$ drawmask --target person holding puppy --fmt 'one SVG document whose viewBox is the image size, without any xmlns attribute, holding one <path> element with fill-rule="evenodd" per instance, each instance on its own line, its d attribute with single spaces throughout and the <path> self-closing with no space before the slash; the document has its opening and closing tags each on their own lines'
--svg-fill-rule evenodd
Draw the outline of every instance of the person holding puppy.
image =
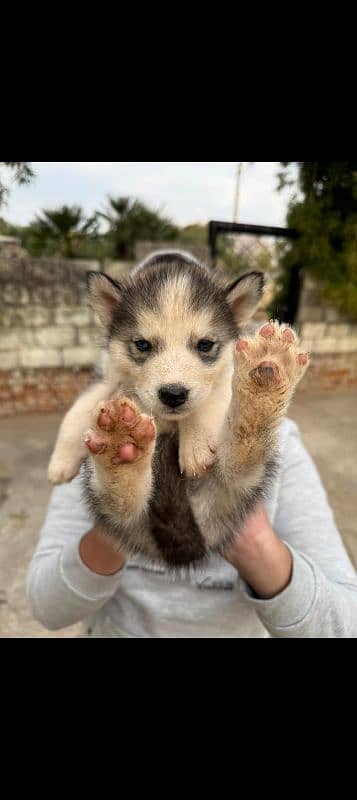
<svg viewBox="0 0 357 800">
<path fill-rule="evenodd" d="M 247 326 L 261 300 L 265 277 L 259 272 L 248 273 L 227 286 L 186 253 L 154 254 L 120 285 L 101 273 L 89 275 L 90 300 L 103 326 L 102 375 L 75 404 L 63 422 L 49 469 L 50 480 L 56 484 L 43 534 L 29 573 L 29 596 L 35 617 L 52 630 L 89 618 L 87 635 L 142 637 L 357 637 L 357 586 L 355 574 L 339 537 L 319 477 L 300 440 L 296 427 L 285 417 L 292 397 L 310 362 L 292 328 L 271 321 L 252 333 Z"/>
<path fill-rule="evenodd" d="M 279 434 L 283 457 L 269 501 L 255 509 L 224 558 L 215 556 L 201 568 L 172 578 L 169 571 L 136 558 L 129 560 L 98 527 L 91 529 L 91 520 L 82 503 L 80 479 L 55 489 L 40 542 L 29 571 L 28 594 L 34 617 L 49 630 L 59 630 L 83 620 L 85 636 L 136 638 L 357 638 L 357 585 L 356 574 L 343 545 L 317 471 L 302 443 L 297 427 L 289 420 L 285 420 Z"/>
</svg>

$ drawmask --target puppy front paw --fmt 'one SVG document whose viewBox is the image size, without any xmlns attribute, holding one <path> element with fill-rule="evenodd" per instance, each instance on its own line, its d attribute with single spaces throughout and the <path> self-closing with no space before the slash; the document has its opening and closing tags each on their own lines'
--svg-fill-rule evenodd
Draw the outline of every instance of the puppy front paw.
<svg viewBox="0 0 357 800">
<path fill-rule="evenodd" d="M 200 441 L 192 441 L 182 442 L 180 447 L 179 462 L 181 474 L 189 478 L 202 478 L 211 470 L 216 460 L 216 444 L 203 439 Z"/>
<path fill-rule="evenodd" d="M 153 419 L 141 413 L 132 401 L 122 396 L 119 396 L 113 400 L 98 407 L 93 416 L 93 426 L 87 433 L 85 437 L 85 444 L 92 457 L 99 460 L 105 469 L 111 471 L 123 465 L 134 465 L 143 460 L 151 459 L 155 448 L 156 438 L 156 428 Z"/>
<path fill-rule="evenodd" d="M 290 397 L 306 371 L 309 364 L 309 354 L 301 352 L 296 334 L 290 327 L 272 321 L 258 331 L 254 339 L 238 341 L 236 349 L 236 379 L 252 393 L 261 392 L 266 394 L 273 393 L 278 390 L 281 397 Z"/>
<path fill-rule="evenodd" d="M 79 471 L 86 454 L 83 450 L 80 458 L 76 455 L 74 457 L 72 449 L 67 451 L 63 449 L 60 451 L 55 451 L 50 461 L 48 469 L 48 479 L 51 484 L 55 486 L 70 482 L 76 477 Z"/>
</svg>

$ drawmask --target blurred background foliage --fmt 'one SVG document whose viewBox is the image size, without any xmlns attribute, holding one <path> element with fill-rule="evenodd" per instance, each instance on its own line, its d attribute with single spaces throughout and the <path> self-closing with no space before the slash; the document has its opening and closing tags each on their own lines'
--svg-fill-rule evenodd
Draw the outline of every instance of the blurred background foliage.
<svg viewBox="0 0 357 800">
<path fill-rule="evenodd" d="M 34 172 L 31 165 L 31 162 L 0 162 L 1 173 L 0 182 L 0 205 L 6 200 L 6 196 L 10 190 L 12 184 L 24 185 L 29 183 L 34 177 Z"/>
<path fill-rule="evenodd" d="M 246 237 L 221 237 L 219 248 L 219 266 L 231 275 L 250 269 L 261 269 L 273 275 L 278 289 L 272 306 L 284 309 L 293 270 L 302 269 L 316 280 L 323 298 L 332 303 L 348 318 L 357 319 L 357 162 L 280 162 L 281 168 L 277 189 L 282 190 L 288 187 L 294 190 L 288 213 L 287 225 L 298 230 L 299 238 L 292 243 L 275 245 L 267 241 L 250 240 Z M 79 206 L 45 209 L 26 227 L 13 226 L 0 217 L 0 235 L 17 236 L 30 255 L 103 260 L 107 259 L 133 261 L 136 255 L 136 248 L 139 242 L 166 243 L 170 246 L 195 247 L 201 250 L 207 247 L 207 226 L 195 224 L 180 228 L 159 209 L 151 208 L 137 198 L 109 196 L 105 207 L 88 217 Z M 0 162 L 0 205 L 6 205 L 6 197 L 13 183 L 25 184 L 35 178 L 31 162 Z"/>
<path fill-rule="evenodd" d="M 301 268 L 315 280 L 320 288 L 321 297 L 336 306 L 343 315 L 351 319 L 357 319 L 357 162 L 281 162 L 282 168 L 279 183 L 279 189 L 295 186 L 295 192 L 289 208 L 287 224 L 298 231 L 299 237 L 294 243 L 282 247 L 279 262 L 278 289 L 275 305 L 283 309 L 289 289 L 292 271 Z M 297 185 L 292 177 L 291 168 L 293 164 L 298 166 L 298 178 Z"/>
</svg>

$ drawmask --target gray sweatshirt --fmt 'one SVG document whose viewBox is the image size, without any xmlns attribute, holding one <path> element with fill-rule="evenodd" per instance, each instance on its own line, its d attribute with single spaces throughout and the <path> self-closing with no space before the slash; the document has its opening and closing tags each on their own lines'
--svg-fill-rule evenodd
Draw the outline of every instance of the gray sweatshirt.
<svg viewBox="0 0 357 800">
<path fill-rule="evenodd" d="M 357 578 L 342 542 L 317 471 L 302 443 L 296 425 L 287 419 L 280 428 L 281 468 L 265 506 L 273 528 L 291 549 L 294 564 L 291 584 L 283 593 L 268 602 L 258 600 L 232 567 L 219 557 L 214 557 L 204 569 L 173 579 L 163 569 L 149 565 L 139 558 L 131 560 L 123 571 L 110 578 L 93 574 L 82 562 L 79 554 L 79 541 L 93 526 L 82 500 L 80 479 L 54 490 L 38 547 L 29 570 L 28 594 L 34 617 L 49 630 L 61 629 L 83 620 L 87 635 L 107 637 L 148 638 L 357 638 Z"/>
</svg>

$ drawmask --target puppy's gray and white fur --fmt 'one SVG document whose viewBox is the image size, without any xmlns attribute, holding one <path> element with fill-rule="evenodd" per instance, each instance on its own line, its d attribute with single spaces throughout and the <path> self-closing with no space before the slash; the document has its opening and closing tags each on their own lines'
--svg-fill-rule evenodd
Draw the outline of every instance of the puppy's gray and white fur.
<svg viewBox="0 0 357 800">
<path fill-rule="evenodd" d="M 227 287 L 189 254 L 170 252 L 151 256 L 119 285 L 101 273 L 90 273 L 88 283 L 91 303 L 103 326 L 105 337 L 102 362 L 102 377 L 78 400 L 63 422 L 49 469 L 50 480 L 56 484 L 72 480 L 85 460 L 85 495 L 95 520 L 129 553 L 141 553 L 151 559 L 176 568 L 200 562 L 213 551 L 222 553 L 242 528 L 247 515 L 262 498 L 275 472 L 276 460 L 276 429 L 307 366 L 307 357 L 300 357 L 296 336 L 285 326 L 271 325 L 267 336 L 257 333 L 242 340 L 244 329 L 260 303 L 264 288 L 264 276 L 258 271 L 245 275 Z M 84 439 L 87 429 L 96 425 L 98 403 L 102 405 L 117 395 L 135 403 L 139 421 L 142 415 L 148 415 L 156 421 L 157 437 L 142 445 L 141 458 L 135 463 L 115 464 L 100 453 L 89 455 Z"/>
</svg>

